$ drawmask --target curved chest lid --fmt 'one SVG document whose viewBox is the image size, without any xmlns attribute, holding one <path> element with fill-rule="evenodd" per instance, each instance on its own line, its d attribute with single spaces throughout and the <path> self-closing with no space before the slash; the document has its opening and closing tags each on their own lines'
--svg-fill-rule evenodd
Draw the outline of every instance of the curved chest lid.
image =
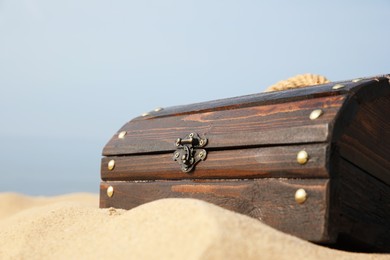
<svg viewBox="0 0 390 260">
<path fill-rule="evenodd" d="M 243 148 L 269 146 L 328 142 L 331 138 L 334 121 L 345 101 L 363 86 L 369 84 L 373 78 L 357 81 L 345 81 L 310 87 L 276 92 L 256 94 L 188 105 L 171 107 L 151 112 L 145 116 L 135 118 L 126 124 L 112 137 L 103 150 L 103 156 L 110 156 L 173 152 L 176 148 L 176 143 L 179 138 L 186 140 L 190 133 L 196 134 L 202 139 L 207 140 L 206 149 L 211 150 Z"/>
</svg>

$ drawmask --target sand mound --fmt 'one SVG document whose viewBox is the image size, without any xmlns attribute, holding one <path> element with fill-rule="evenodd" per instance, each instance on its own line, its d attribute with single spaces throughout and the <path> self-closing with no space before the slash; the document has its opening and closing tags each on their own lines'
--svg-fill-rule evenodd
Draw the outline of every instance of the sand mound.
<svg viewBox="0 0 390 260">
<path fill-rule="evenodd" d="M 128 211 L 112 209 L 97 209 L 98 196 L 86 194 L 67 195 L 48 199 L 27 197 L 15 194 L 2 194 L 0 198 L 0 259 L 194 259 L 327 259 L 331 258 L 344 259 L 389 259 L 389 255 L 383 255 L 348 253 L 317 246 L 277 231 L 251 218 L 237 214 L 199 200 L 187 199 L 165 199 L 146 204 Z"/>
<path fill-rule="evenodd" d="M 53 204 L 56 204 L 60 202 L 76 202 L 81 205 L 94 207 L 98 207 L 99 204 L 98 200 L 98 196 L 94 194 L 84 193 L 76 193 L 53 197 L 31 197 L 15 193 L 0 193 L 0 220 L 10 216 L 23 210 L 35 207 Z"/>
</svg>

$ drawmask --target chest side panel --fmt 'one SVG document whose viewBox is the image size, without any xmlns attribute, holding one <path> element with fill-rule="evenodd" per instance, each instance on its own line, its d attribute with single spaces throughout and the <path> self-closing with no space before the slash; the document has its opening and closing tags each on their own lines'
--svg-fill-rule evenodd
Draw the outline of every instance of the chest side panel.
<svg viewBox="0 0 390 260">
<path fill-rule="evenodd" d="M 373 80 L 371 84 L 361 90 L 357 94 L 347 101 L 348 104 L 341 110 L 340 117 L 337 121 L 335 128 L 335 141 L 339 150 L 340 156 L 390 186 L 390 91 L 389 79 L 383 78 L 380 80 Z"/>
<path fill-rule="evenodd" d="M 331 179 L 329 226 L 332 233 L 338 233 L 337 245 L 341 248 L 345 247 L 355 251 L 359 251 L 364 250 L 371 251 L 390 252 L 390 187 L 378 179 L 343 158 L 339 158 L 337 162 L 337 176 Z"/>
</svg>

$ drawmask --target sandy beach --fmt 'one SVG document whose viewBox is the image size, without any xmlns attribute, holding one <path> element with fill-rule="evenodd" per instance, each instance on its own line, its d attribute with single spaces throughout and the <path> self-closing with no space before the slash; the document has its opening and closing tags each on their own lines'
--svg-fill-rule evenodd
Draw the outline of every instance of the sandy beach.
<svg viewBox="0 0 390 260">
<path fill-rule="evenodd" d="M 128 211 L 117 209 L 98 209 L 98 195 L 82 193 L 51 197 L 33 197 L 12 193 L 0 193 L 0 259 L 333 259 L 390 259 L 390 254 L 371 254 L 344 252 L 312 244 L 292 236 L 282 233 L 246 216 L 232 212 L 202 201 L 190 199 L 165 199 L 145 204 Z"/>
</svg>

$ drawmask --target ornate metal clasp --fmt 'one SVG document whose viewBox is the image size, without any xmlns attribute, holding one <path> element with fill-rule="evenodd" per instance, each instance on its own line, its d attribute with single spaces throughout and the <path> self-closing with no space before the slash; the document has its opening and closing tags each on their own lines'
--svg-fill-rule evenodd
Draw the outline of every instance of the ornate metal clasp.
<svg viewBox="0 0 390 260">
<path fill-rule="evenodd" d="M 206 146 L 208 140 L 205 138 L 201 138 L 197 133 L 191 133 L 184 138 L 178 138 L 175 143 L 177 149 L 173 155 L 173 160 L 178 162 L 180 166 L 182 171 L 187 173 L 191 171 L 199 161 L 202 161 L 206 159 L 207 153 L 205 149 L 200 149 Z"/>
</svg>

